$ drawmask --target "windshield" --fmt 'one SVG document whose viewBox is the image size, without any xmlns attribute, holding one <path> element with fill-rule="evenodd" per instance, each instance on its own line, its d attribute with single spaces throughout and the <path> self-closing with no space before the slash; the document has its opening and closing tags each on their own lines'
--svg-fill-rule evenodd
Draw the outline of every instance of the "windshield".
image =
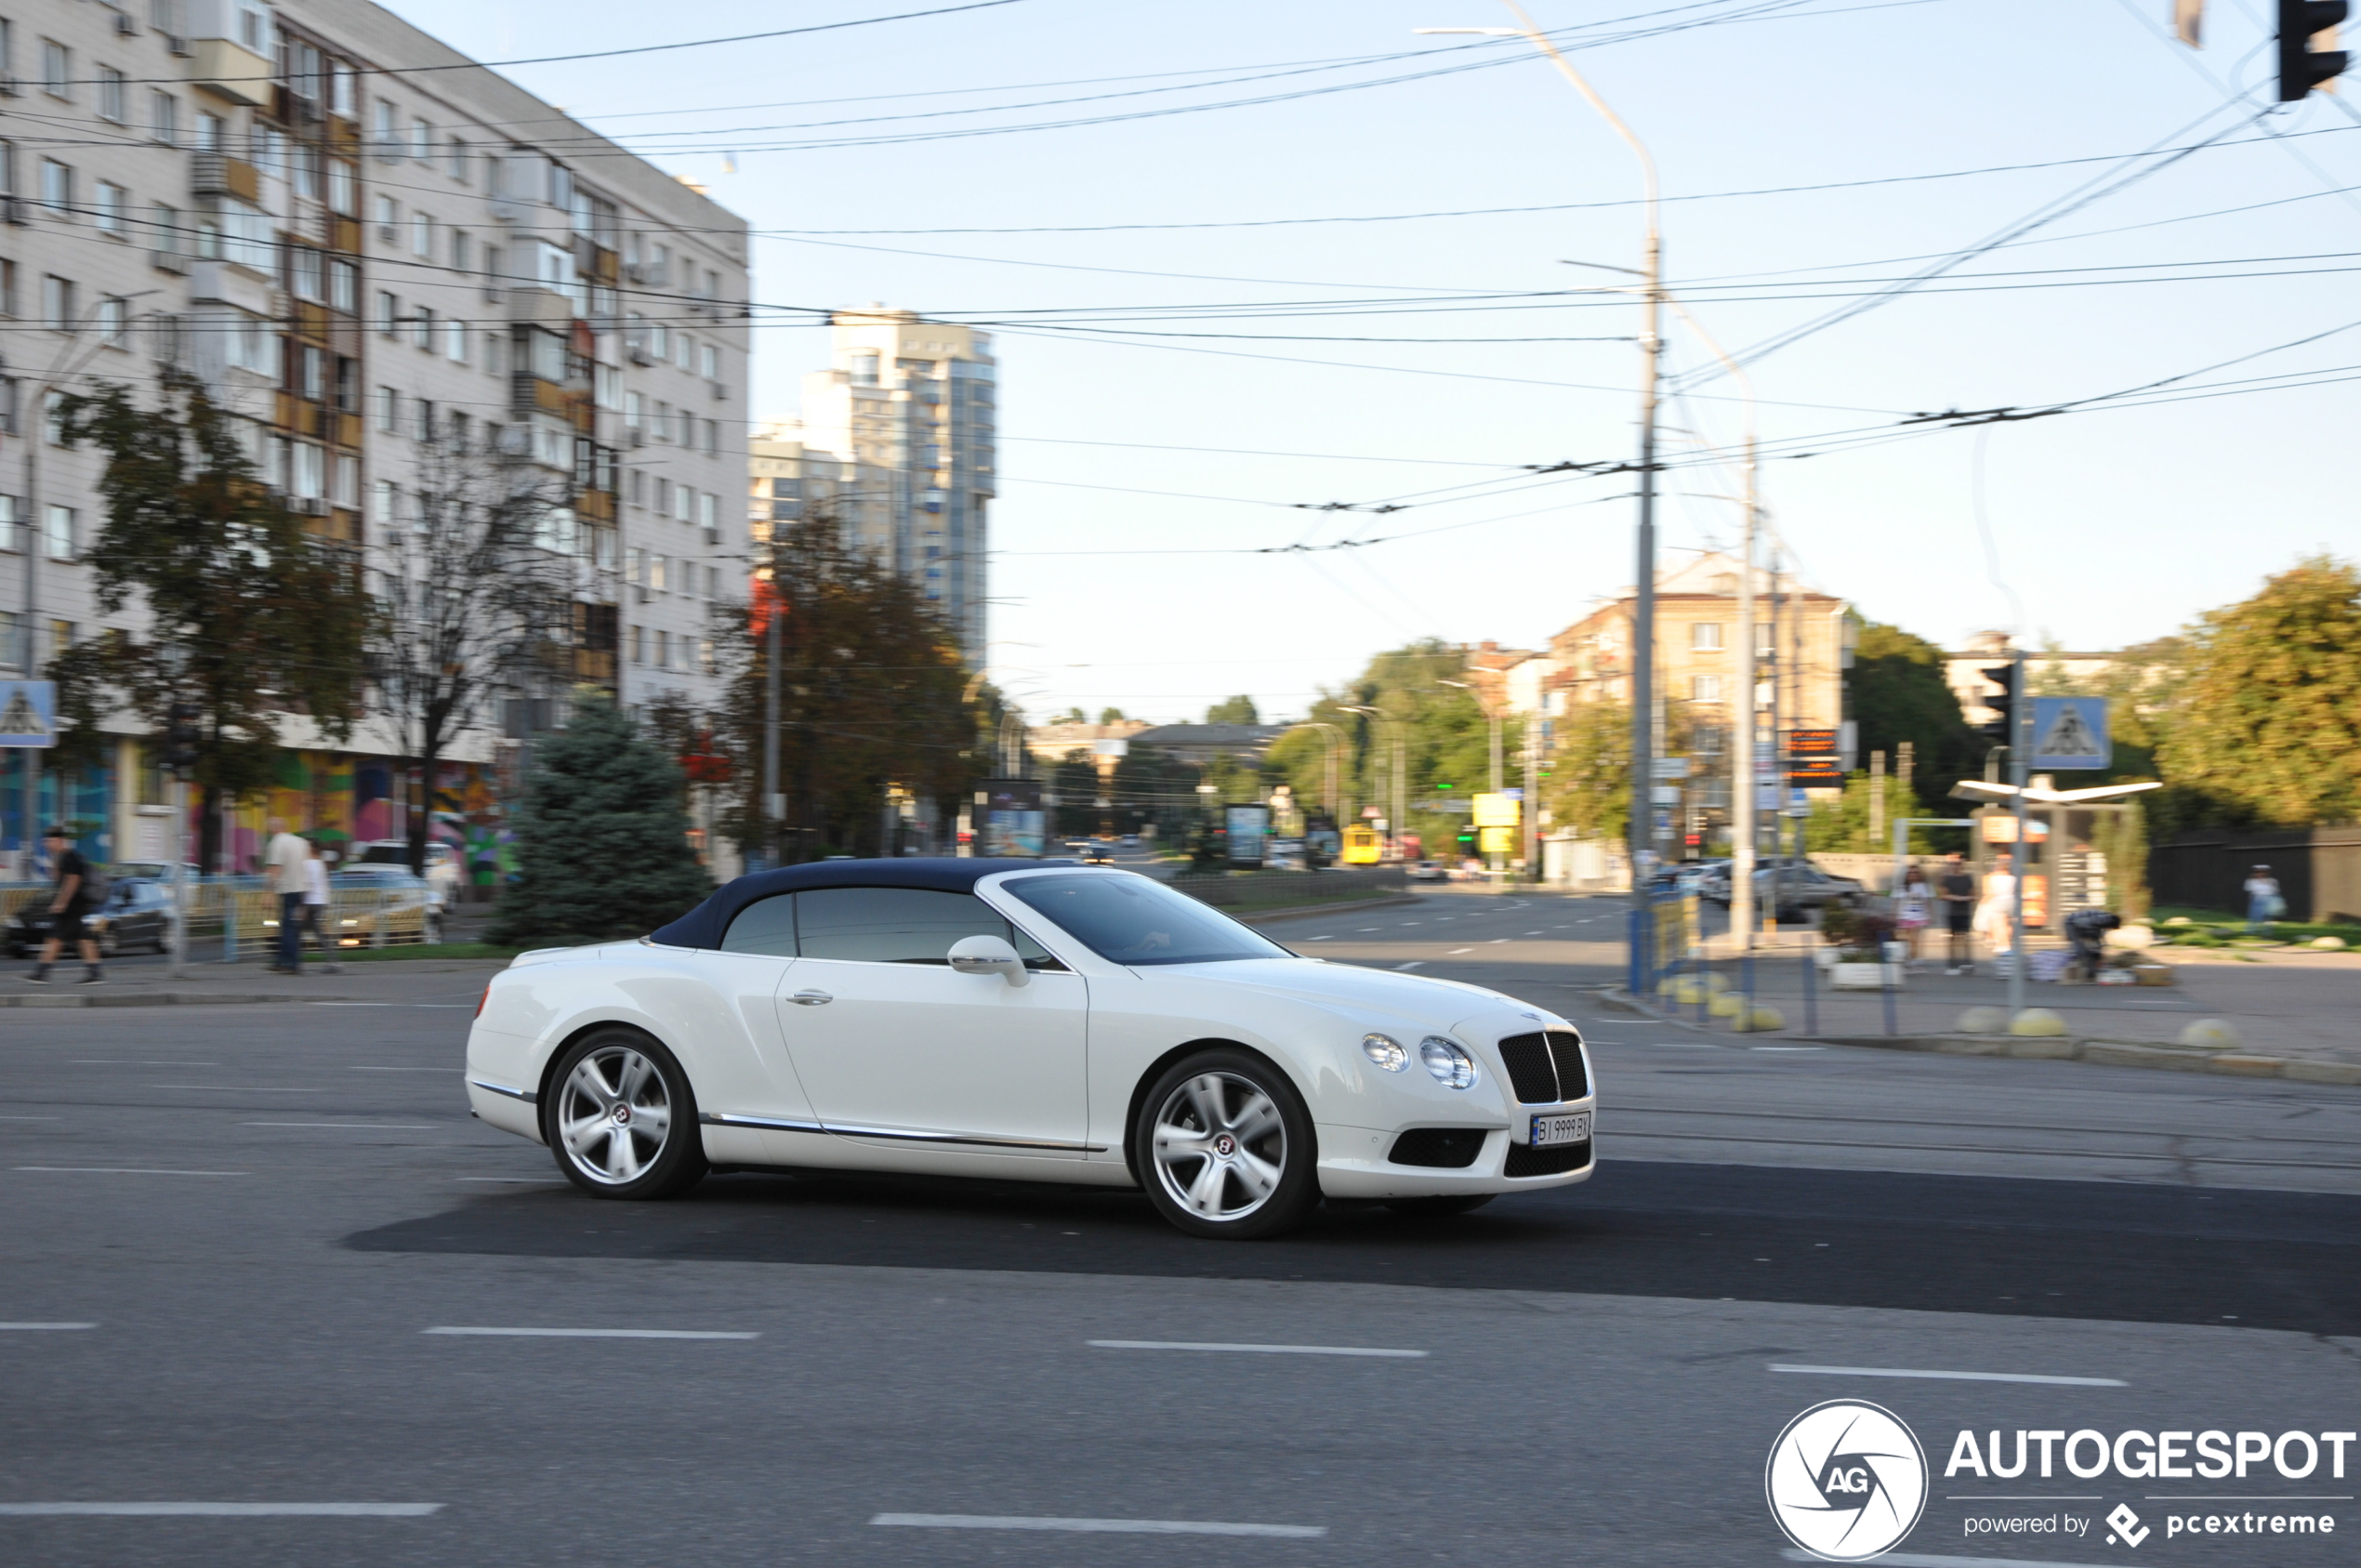
<svg viewBox="0 0 2361 1568">
<path fill-rule="evenodd" d="M 1132 876 L 1069 875 L 1024 876 L 1003 884 L 1011 894 L 1089 947 L 1098 956 L 1121 965 L 1142 966 L 1290 957 L 1294 955 L 1198 901 L 1148 879 Z"/>
</svg>

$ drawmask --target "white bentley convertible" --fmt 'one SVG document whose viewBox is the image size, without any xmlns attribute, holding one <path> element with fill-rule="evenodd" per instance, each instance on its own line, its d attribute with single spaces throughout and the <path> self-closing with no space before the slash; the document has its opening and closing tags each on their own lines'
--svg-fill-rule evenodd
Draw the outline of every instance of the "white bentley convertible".
<svg viewBox="0 0 2361 1568">
<path fill-rule="evenodd" d="M 1255 1237 L 1296 1225 L 1324 1195 L 1437 1213 L 1471 1209 L 1499 1193 L 1583 1181 L 1593 1170 L 1591 1070 L 1577 1031 L 1546 1010 L 1472 985 L 1303 958 L 1185 894 L 1130 872 L 1028 860 L 828 861 L 744 876 L 645 940 L 522 954 L 488 986 L 469 1037 L 466 1083 L 477 1115 L 547 1146 L 574 1184 L 601 1197 L 651 1198 L 683 1192 L 709 1169 L 864 1169 L 1141 1187 L 1172 1224 L 1197 1235 Z"/>
</svg>

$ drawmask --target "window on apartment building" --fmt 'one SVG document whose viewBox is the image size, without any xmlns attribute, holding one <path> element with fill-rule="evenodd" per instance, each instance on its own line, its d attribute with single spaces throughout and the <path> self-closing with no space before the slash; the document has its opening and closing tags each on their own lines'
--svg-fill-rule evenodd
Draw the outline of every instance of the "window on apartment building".
<svg viewBox="0 0 2361 1568">
<path fill-rule="evenodd" d="M 359 186 L 356 165 L 345 159 L 332 158 L 326 161 L 327 183 L 327 201 L 331 210 L 341 216 L 350 217 L 358 216 L 357 201 Z"/>
<path fill-rule="evenodd" d="M 73 201 L 73 172 L 69 166 L 56 160 L 44 158 L 41 166 L 41 203 L 46 209 L 59 217 L 71 217 Z"/>
<path fill-rule="evenodd" d="M 472 245 L 470 237 L 467 231 L 454 228 L 450 230 L 449 254 L 451 266 L 455 271 L 466 272 L 472 269 Z"/>
<path fill-rule="evenodd" d="M 227 323 L 226 361 L 231 367 L 267 375 L 275 374 L 276 337 L 266 319 L 240 310 L 233 310 Z"/>
<path fill-rule="evenodd" d="M 433 126 L 425 119 L 414 119 L 412 123 L 410 151 L 411 156 L 417 161 L 424 162 L 430 160 L 433 141 Z"/>
<path fill-rule="evenodd" d="M 258 207 L 233 198 L 223 197 L 217 200 L 214 244 L 220 258 L 265 274 L 277 271 L 272 219 Z"/>
<path fill-rule="evenodd" d="M 708 419 L 703 422 L 704 438 L 703 442 L 703 452 L 709 456 L 719 455 L 719 421 Z"/>
<path fill-rule="evenodd" d="M 44 544 L 45 553 L 51 560 L 67 561 L 74 559 L 76 534 L 76 515 L 73 507 L 54 504 L 45 507 Z"/>
<path fill-rule="evenodd" d="M 668 559 L 661 554 L 651 554 L 648 559 L 648 585 L 653 590 L 661 592 L 666 589 Z"/>
<path fill-rule="evenodd" d="M 321 251 L 307 246 L 291 244 L 286 248 L 288 286 L 297 298 L 313 303 L 325 303 L 327 298 L 325 258 Z"/>
<path fill-rule="evenodd" d="M 328 302 L 334 309 L 348 315 L 357 313 L 360 275 L 358 265 L 350 260 L 332 259 L 327 268 Z"/>
<path fill-rule="evenodd" d="M 468 142 L 455 136 L 447 143 L 446 163 L 449 177 L 465 184 L 469 178 L 469 148 Z"/>
<path fill-rule="evenodd" d="M 669 334 L 666 326 L 661 320 L 648 323 L 645 342 L 650 357 L 660 363 L 669 356 Z"/>
<path fill-rule="evenodd" d="M 0 19 L 0 74 L 14 70 L 13 46 L 13 23 L 6 19 Z"/>
<path fill-rule="evenodd" d="M 851 384 L 858 387 L 876 387 L 878 383 L 880 356 L 874 352 L 852 354 L 850 369 Z"/>
<path fill-rule="evenodd" d="M 669 513 L 672 486 L 667 479 L 658 476 L 653 482 L 653 511 L 661 516 Z"/>
<path fill-rule="evenodd" d="M 46 275 L 43 282 L 43 322 L 51 330 L 69 333 L 75 331 L 78 325 L 78 316 L 75 306 L 75 284 L 70 280 L 52 275 Z"/>
<path fill-rule="evenodd" d="M 718 496 L 709 493 L 703 493 L 699 494 L 697 522 L 709 534 L 718 528 Z"/>
<path fill-rule="evenodd" d="M 688 524 L 693 519 L 695 492 L 686 485 L 676 485 L 674 489 L 674 501 L 673 515 L 676 520 Z"/>
<path fill-rule="evenodd" d="M 1724 647 L 1722 623 L 1692 623 L 1691 631 L 1691 646 L 1694 651 L 1720 651 Z"/>
<path fill-rule="evenodd" d="M 123 72 L 114 68 L 100 65 L 96 72 L 96 108 L 99 117 L 112 123 L 123 124 L 127 116 L 125 83 Z"/>
<path fill-rule="evenodd" d="M 448 417 L 447 426 L 449 444 L 455 452 L 464 455 L 469 450 L 470 424 L 468 415 L 454 411 Z"/>
<path fill-rule="evenodd" d="M 699 371 L 706 379 L 716 379 L 719 376 L 719 356 L 717 348 L 712 343 L 700 344 L 699 352 Z"/>
<path fill-rule="evenodd" d="M 671 424 L 669 405 L 660 400 L 653 402 L 653 439 L 661 441 L 668 441 L 671 438 Z"/>
<path fill-rule="evenodd" d="M 121 238 L 126 232 L 125 220 L 128 193 L 122 186 L 104 180 L 95 181 L 93 205 L 94 220 L 99 231 Z"/>
<path fill-rule="evenodd" d="M 301 345 L 295 366 L 297 384 L 294 389 L 306 401 L 319 402 L 325 401 L 328 389 L 328 356 L 323 349 L 310 345 Z"/>
<path fill-rule="evenodd" d="M 643 575 L 644 551 L 638 547 L 631 547 L 626 552 L 625 573 L 626 582 L 636 587 L 641 584 Z"/>
<path fill-rule="evenodd" d="M 719 272 L 708 269 L 704 275 L 703 296 L 709 300 L 718 300 L 720 296 L 720 283 Z"/>
<path fill-rule="evenodd" d="M 1691 701 L 1708 703 L 1717 703 L 1721 700 L 1722 678 L 1717 675 L 1698 675 L 1691 677 Z"/>
<path fill-rule="evenodd" d="M 644 505 L 646 473 L 637 468 L 628 470 L 627 484 L 627 500 L 635 506 Z"/>
<path fill-rule="evenodd" d="M 329 497 L 333 504 L 346 507 L 357 507 L 360 502 L 361 481 L 359 457 L 350 455 L 337 455 L 333 457 L 332 481 Z"/>
<path fill-rule="evenodd" d="M 677 367 L 686 371 L 692 369 L 696 342 L 686 334 L 677 335 L 675 349 Z"/>
<path fill-rule="evenodd" d="M 383 336 L 390 338 L 396 335 L 400 317 L 398 298 L 393 293 L 380 290 L 376 295 L 375 328 Z"/>
<path fill-rule="evenodd" d="M 334 362 L 333 386 L 333 404 L 340 413 L 359 414 L 359 361 L 348 356 L 336 356 Z"/>
<path fill-rule="evenodd" d="M 156 202 L 151 208 L 150 223 L 155 247 L 159 252 L 169 255 L 181 253 L 185 247 L 183 224 L 178 210 L 170 204 Z"/>
<path fill-rule="evenodd" d="M 397 138 L 397 109 L 392 103 L 380 99 L 374 104 L 374 141 L 378 158 L 390 162 L 399 155 Z"/>
<path fill-rule="evenodd" d="M 431 259 L 434 252 L 433 240 L 433 218 L 423 213 L 413 213 L 411 220 L 411 246 L 414 256 L 423 259 Z"/>
<path fill-rule="evenodd" d="M 310 201 L 322 201 L 324 195 L 323 158 L 319 149 L 305 143 L 297 143 L 290 149 L 287 172 L 294 192 L 297 197 Z"/>
<path fill-rule="evenodd" d="M 412 432 L 414 439 L 422 442 L 432 442 L 435 439 L 438 428 L 435 405 L 431 400 L 420 398 L 414 404 L 414 423 Z"/>
<path fill-rule="evenodd" d="M 1774 626 L 1765 621 L 1757 623 L 1754 627 L 1757 657 L 1768 656 L 1774 652 Z"/>
<path fill-rule="evenodd" d="M 18 178 L 17 146 L 13 140 L 0 139 L 0 193 L 16 194 L 20 191 Z"/>
<path fill-rule="evenodd" d="M 464 321 L 453 319 L 444 323 L 444 353 L 446 358 L 455 362 L 465 363 L 468 362 L 468 333 L 467 324 Z"/>
<path fill-rule="evenodd" d="M 376 198 L 374 204 L 375 221 L 380 242 L 389 244 L 398 243 L 399 235 L 400 207 L 391 196 L 380 193 Z"/>
<path fill-rule="evenodd" d="M 593 365 L 593 382 L 594 402 L 600 408 L 613 411 L 620 406 L 621 374 L 618 367 L 600 363 Z"/>
<path fill-rule="evenodd" d="M 431 309 L 421 305 L 413 319 L 413 344 L 422 350 L 431 351 L 434 346 L 435 315 Z"/>
<path fill-rule="evenodd" d="M 62 99 L 70 99 L 72 76 L 71 52 L 64 45 L 44 38 L 41 47 L 42 86 L 50 95 Z"/>
<path fill-rule="evenodd" d="M 370 490 L 369 520 L 374 526 L 380 528 L 391 527 L 395 515 L 397 489 L 392 481 L 378 480 L 372 482 Z"/>
<path fill-rule="evenodd" d="M 17 283 L 17 267 L 13 260 L 0 260 L 0 317 L 15 319 L 20 315 Z"/>
<path fill-rule="evenodd" d="M 110 296 L 100 300 L 96 315 L 96 324 L 99 340 L 103 346 L 112 349 L 127 348 L 129 316 L 127 301 L 120 297 Z"/>
<path fill-rule="evenodd" d="M 236 40 L 250 52 L 268 59 L 276 58 L 275 32 L 269 7 L 258 0 L 236 0 Z"/>
<path fill-rule="evenodd" d="M 323 448 L 315 444 L 298 441 L 292 444 L 288 489 L 291 495 L 305 499 L 322 499 L 327 495 L 326 453 Z"/>
<path fill-rule="evenodd" d="M 21 537 L 18 517 L 18 497 L 0 494 L 0 551 L 21 553 L 26 547 L 26 541 Z M 0 663 L 7 662 L 4 652 L 0 652 Z"/>
<path fill-rule="evenodd" d="M 225 150 L 227 125 L 223 117 L 206 111 L 199 111 L 195 120 L 194 150 L 201 152 L 219 152 Z"/>
<path fill-rule="evenodd" d="M 630 663 L 636 665 L 644 664 L 644 628 L 637 625 L 628 626 L 628 655 Z"/>
<path fill-rule="evenodd" d="M 345 62 L 332 59 L 329 63 L 330 93 L 330 108 L 332 112 L 348 119 L 353 118 L 357 112 L 356 73 L 352 66 Z"/>
</svg>

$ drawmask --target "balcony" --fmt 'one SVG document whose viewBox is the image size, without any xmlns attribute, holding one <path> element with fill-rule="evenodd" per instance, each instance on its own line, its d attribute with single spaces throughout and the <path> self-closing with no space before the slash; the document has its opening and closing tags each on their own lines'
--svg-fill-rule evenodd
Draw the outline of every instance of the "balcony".
<svg viewBox="0 0 2361 1568">
<path fill-rule="evenodd" d="M 243 104 L 258 107 L 270 103 L 274 83 L 271 62 L 227 38 L 194 39 L 190 78 L 194 85 Z"/>
<path fill-rule="evenodd" d="M 196 196 L 227 195 L 250 203 L 259 201 L 259 176 L 256 165 L 222 153 L 197 153 L 192 161 L 191 190 Z"/>
</svg>

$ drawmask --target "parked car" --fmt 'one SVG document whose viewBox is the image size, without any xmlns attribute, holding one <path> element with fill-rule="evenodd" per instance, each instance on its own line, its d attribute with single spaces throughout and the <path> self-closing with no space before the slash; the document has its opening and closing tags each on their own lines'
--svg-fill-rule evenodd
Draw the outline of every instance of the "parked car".
<svg viewBox="0 0 2361 1568">
<path fill-rule="evenodd" d="M 171 934 L 169 885 L 151 877 L 131 877 L 110 881 L 103 906 L 83 917 L 84 933 L 98 943 L 102 956 L 112 957 L 125 951 L 147 950 L 161 954 L 169 951 Z M 46 897 L 37 899 L 9 917 L 0 940 L 9 958 L 23 958 L 47 942 L 53 924 Z"/>
<path fill-rule="evenodd" d="M 1079 857 L 1085 864 L 1110 864 L 1114 863 L 1115 847 L 1112 841 L 1107 839 L 1093 839 L 1086 842 L 1079 852 Z"/>
<path fill-rule="evenodd" d="M 409 871 L 406 865 L 374 863 L 342 866 L 330 876 L 331 895 L 351 889 L 380 889 L 391 896 L 379 900 L 347 901 L 334 904 L 323 921 L 333 946 L 370 946 L 415 942 L 441 942 L 443 939 L 444 908 L 429 881 Z"/>
<path fill-rule="evenodd" d="M 431 840 L 427 844 L 424 878 L 434 896 L 438 912 L 444 911 L 456 901 L 464 877 L 457 848 L 444 841 Z M 406 840 L 378 840 L 354 846 L 344 866 L 391 865 L 408 869 L 410 849 Z"/>
<path fill-rule="evenodd" d="M 473 1110 L 487 1124 L 548 1146 L 561 1173 L 585 1193 L 632 1201 L 676 1195 L 711 1166 L 883 1170 L 1144 1190 L 1166 1220 L 1197 1236 L 1247 1239 L 1297 1225 L 1323 1197 L 1375 1200 L 1418 1213 L 1459 1213 L 1499 1194 L 1577 1183 L 1592 1174 L 1593 1075 L 1579 1032 L 1548 1008 L 1463 983 L 1302 958 L 1186 894 L 1127 870 L 1002 859 L 929 858 L 810 863 L 741 876 L 648 939 L 524 953 L 491 981 L 469 1032 L 465 1085 Z"/>
<path fill-rule="evenodd" d="M 1440 882 L 1449 880 L 1449 874 L 1440 863 L 1431 859 L 1420 859 L 1411 863 L 1405 873 L 1408 880 Z"/>
<path fill-rule="evenodd" d="M 1868 896 L 1866 887 L 1856 879 L 1836 876 L 1793 856 L 1764 856 L 1756 864 L 1756 903 L 1759 910 L 1770 903 L 1775 887 L 1777 898 L 1776 919 L 1785 920 L 1801 919 L 1806 910 L 1835 905 L 1860 908 Z M 1698 894 L 1708 901 L 1726 907 L 1731 902 L 1731 863 L 1723 862 L 1720 869 L 1702 883 Z"/>
</svg>

